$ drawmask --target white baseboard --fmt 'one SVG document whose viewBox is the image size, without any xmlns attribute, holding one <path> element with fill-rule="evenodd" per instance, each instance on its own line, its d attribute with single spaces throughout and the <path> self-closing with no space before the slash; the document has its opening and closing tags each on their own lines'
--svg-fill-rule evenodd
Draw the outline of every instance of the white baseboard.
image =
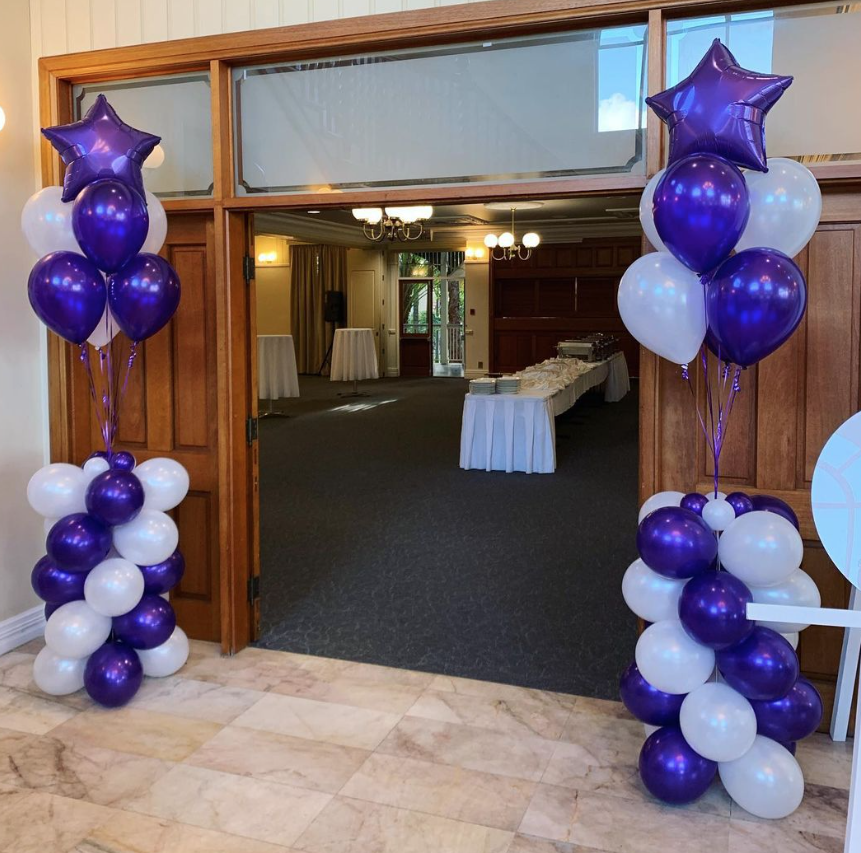
<svg viewBox="0 0 861 853">
<path fill-rule="evenodd" d="M 44 614 L 44 605 L 39 605 L 0 622 L 0 656 L 44 634 L 45 621 Z"/>
<path fill-rule="evenodd" d="M 390 378 L 395 378 L 399 377 L 399 368 L 387 367 L 386 370 L 385 375 Z"/>
</svg>

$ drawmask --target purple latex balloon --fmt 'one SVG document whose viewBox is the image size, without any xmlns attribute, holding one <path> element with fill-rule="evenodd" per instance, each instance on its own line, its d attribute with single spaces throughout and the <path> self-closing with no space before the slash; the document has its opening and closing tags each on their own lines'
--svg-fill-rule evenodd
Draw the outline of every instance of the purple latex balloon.
<svg viewBox="0 0 861 853">
<path fill-rule="evenodd" d="M 683 626 L 690 637 L 703 645 L 716 650 L 725 649 L 746 638 L 753 631 L 754 623 L 746 617 L 746 605 L 753 601 L 752 593 L 742 581 L 727 572 L 714 572 L 710 571 L 692 578 L 683 588 L 679 601 L 679 615 Z"/>
<path fill-rule="evenodd" d="M 706 286 L 706 316 L 711 337 L 720 349 L 721 357 L 743 367 L 751 366 L 773 352 L 789 338 L 801 321 L 807 306 L 807 286 L 801 271 L 789 257 L 775 249 L 753 248 L 742 251 L 725 261 L 716 271 Z"/>
<path fill-rule="evenodd" d="M 101 270 L 107 273 L 114 273 L 126 265 L 139 251 L 147 236 L 149 221 L 146 203 L 143 196 L 129 186 L 117 180 L 103 179 L 90 184 L 80 192 L 74 204 L 72 215 L 72 223 L 75 236 L 84 254 Z"/>
<path fill-rule="evenodd" d="M 46 622 L 54 612 L 62 606 L 61 604 L 56 604 L 46 603 L 44 609 L 44 614 Z"/>
<path fill-rule="evenodd" d="M 783 743 L 798 741 L 807 737 L 817 730 L 823 716 L 823 704 L 819 692 L 807 679 L 800 678 L 785 697 L 768 702 L 764 701 L 751 701 L 757 720 L 757 729 L 758 733 Z"/>
<path fill-rule="evenodd" d="M 108 452 L 99 450 L 91 453 L 88 459 L 101 458 L 108 460 Z"/>
<path fill-rule="evenodd" d="M 160 137 L 137 130 L 122 122 L 102 93 L 83 118 L 71 124 L 42 129 L 42 133 L 59 153 L 66 167 L 62 202 L 73 201 L 83 188 L 100 178 L 114 178 L 130 186 L 143 196 L 144 192 L 141 168 L 144 161 L 160 141 Z"/>
<path fill-rule="evenodd" d="M 127 471 L 132 471 L 136 466 L 136 460 L 133 454 L 127 451 L 119 451 L 112 454 L 109 459 L 110 464 L 112 468 Z"/>
<path fill-rule="evenodd" d="M 785 697 L 799 678 L 799 664 L 797 656 L 790 643 L 778 633 L 768 628 L 756 626 L 748 637 L 736 645 L 716 653 L 717 666 L 728 685 L 750 700 L 769 702 Z"/>
<path fill-rule="evenodd" d="M 781 499 L 768 495 L 757 494 L 750 497 L 754 510 L 771 512 L 780 515 L 793 524 L 796 529 L 800 529 L 798 518 L 796 514 L 790 505 Z"/>
<path fill-rule="evenodd" d="M 180 551 L 176 550 L 168 559 L 158 564 L 147 566 L 138 566 L 145 580 L 145 593 L 162 594 L 168 592 L 180 582 L 185 570 L 185 560 Z"/>
<path fill-rule="evenodd" d="M 110 530 L 88 513 L 76 513 L 61 518 L 52 526 L 47 538 L 47 547 L 48 557 L 61 569 L 71 572 L 87 572 L 104 559 L 111 547 L 112 539 Z"/>
<path fill-rule="evenodd" d="M 106 292 L 104 279 L 94 264 L 84 256 L 73 252 L 61 251 L 46 255 L 37 262 L 31 271 L 28 282 L 28 295 L 31 306 L 41 321 L 59 336 L 77 345 L 85 342 L 95 329 L 105 310 Z"/>
<path fill-rule="evenodd" d="M 667 90 L 645 100 L 668 128 L 670 140 L 669 160 L 671 164 L 692 153 L 707 152 L 722 156 L 739 166 L 767 172 L 764 127 L 765 116 L 792 82 L 793 77 L 758 73 L 740 68 L 732 53 L 716 38 L 708 51 L 689 77 Z"/>
<path fill-rule="evenodd" d="M 49 557 L 44 556 L 35 565 L 31 574 L 31 584 L 33 589 L 40 598 L 47 603 L 59 606 L 71 601 L 84 599 L 84 584 L 87 576 L 87 572 L 69 572 L 61 569 L 51 561 Z"/>
<path fill-rule="evenodd" d="M 168 262 L 156 255 L 144 253 L 135 257 L 120 271 L 108 278 L 108 297 L 112 314 L 121 330 L 133 341 L 143 340 L 155 334 L 170 320 L 179 305 L 180 295 L 180 282 L 175 270 Z"/>
<path fill-rule="evenodd" d="M 644 785 L 653 796 L 666 803 L 679 805 L 695 801 L 709 789 L 717 771 L 717 763 L 703 757 L 694 751 L 685 740 L 679 728 L 667 726 L 653 733 L 644 743 L 639 758 L 639 770 Z"/>
<path fill-rule="evenodd" d="M 144 594 L 140 602 L 129 612 L 113 619 L 113 629 L 116 637 L 136 649 L 148 650 L 159 646 L 171 636 L 176 626 L 175 614 L 169 602 L 154 594 Z"/>
<path fill-rule="evenodd" d="M 711 271 L 727 258 L 741 236 L 749 218 L 750 206 L 747 186 L 740 170 L 727 160 L 710 154 L 693 154 L 670 165 L 655 189 L 653 201 L 654 222 L 659 235 L 669 250 L 681 263 L 698 273 Z"/>
<path fill-rule="evenodd" d="M 794 756 L 796 755 L 797 747 L 797 742 L 781 742 L 780 745 L 782 746 Z"/>
<path fill-rule="evenodd" d="M 688 493 L 681 499 L 680 504 L 681 507 L 695 513 L 696 515 L 701 516 L 703 509 L 708 502 L 708 498 L 700 493 Z"/>
<path fill-rule="evenodd" d="M 627 709 L 638 719 L 644 723 L 657 726 L 678 725 L 680 708 L 685 696 L 684 694 L 668 694 L 658 690 L 645 680 L 633 661 L 623 673 L 620 680 L 620 696 Z"/>
<path fill-rule="evenodd" d="M 750 497 L 746 493 L 740 492 L 733 492 L 727 495 L 726 500 L 733 508 L 736 518 L 748 512 L 753 511 L 753 503 Z"/>
<path fill-rule="evenodd" d="M 107 642 L 94 652 L 87 661 L 84 674 L 84 686 L 89 696 L 100 705 L 111 708 L 121 707 L 129 702 L 137 692 L 143 680 L 143 668 L 136 651 L 122 641 Z"/>
<path fill-rule="evenodd" d="M 107 526 L 121 525 L 132 521 L 141 511 L 144 501 L 144 491 L 140 480 L 131 472 L 113 468 L 98 475 L 91 480 L 86 492 L 86 506 L 88 513 Z"/>
<path fill-rule="evenodd" d="M 692 577 L 709 569 L 717 555 L 717 541 L 713 533 L 703 519 L 689 510 L 678 507 L 663 507 L 655 510 L 644 518 L 638 529 L 637 546 L 640 556 L 650 569 L 665 576 L 678 579 Z"/>
</svg>

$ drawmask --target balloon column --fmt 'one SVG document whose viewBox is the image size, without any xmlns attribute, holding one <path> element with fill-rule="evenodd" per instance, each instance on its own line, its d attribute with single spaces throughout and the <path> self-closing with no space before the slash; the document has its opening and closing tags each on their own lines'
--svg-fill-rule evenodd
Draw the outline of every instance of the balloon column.
<svg viewBox="0 0 861 853">
<path fill-rule="evenodd" d="M 136 694 L 144 675 L 166 676 L 181 668 L 188 656 L 188 642 L 165 595 L 181 580 L 184 569 L 175 522 L 166 513 L 184 500 L 190 480 L 182 465 L 168 458 L 154 458 L 137 465 L 133 454 L 115 449 L 120 407 L 139 343 L 162 329 L 176 312 L 180 297 L 180 282 L 171 265 L 157 254 L 166 239 L 167 220 L 159 200 L 143 188 L 141 165 L 160 139 L 124 124 L 102 94 L 81 121 L 43 130 L 67 166 L 63 190 L 51 186 L 33 195 L 21 214 L 24 235 L 39 258 L 29 277 L 28 296 L 36 315 L 56 334 L 79 347 L 104 446 L 79 467 L 63 463 L 45 466 L 31 478 L 27 493 L 31 507 L 45 518 L 47 554 L 38 561 L 30 577 L 35 591 L 46 603 L 45 646 L 34 662 L 34 679 L 41 690 L 57 696 L 85 689 L 95 701 L 109 708 L 124 705 Z M 122 380 L 115 350 L 119 330 L 131 340 Z M 88 346 L 95 348 L 99 370 L 93 370 Z"/>
<path fill-rule="evenodd" d="M 697 416 L 714 464 L 714 491 L 708 495 L 673 491 L 652 495 L 641 508 L 637 538 L 638 557 L 623 577 L 623 595 L 631 610 L 648 624 L 637 643 L 635 660 L 621 677 L 622 702 L 648 729 L 638 764 L 642 780 L 651 794 L 668 803 L 688 803 L 703 795 L 718 774 L 731 797 L 747 811 L 764 818 L 785 817 L 797 808 L 803 796 L 803 775 L 794 755 L 796 742 L 817 730 L 823 706 L 815 687 L 800 676 L 795 648 L 803 623 L 754 623 L 745 615 L 751 601 L 819 606 L 821 597 L 813 580 L 800 567 L 804 549 L 793 509 L 776 497 L 719 492 L 719 462 L 734 401 L 741 388 L 742 371 L 769 355 L 788 339 L 803 317 L 807 300 L 805 278 L 791 258 L 807 244 L 818 224 L 822 201 L 812 173 L 795 161 L 765 158 L 764 119 L 793 78 L 752 72 L 739 67 L 729 50 L 716 39 L 690 77 L 646 101 L 669 128 L 670 162 L 648 184 L 639 210 L 644 231 L 658 251 L 635 260 L 620 282 L 618 301 L 623 322 L 643 346 L 682 366 L 682 377 L 698 402 L 688 365 L 700 361 L 707 406 Z"/>
</svg>

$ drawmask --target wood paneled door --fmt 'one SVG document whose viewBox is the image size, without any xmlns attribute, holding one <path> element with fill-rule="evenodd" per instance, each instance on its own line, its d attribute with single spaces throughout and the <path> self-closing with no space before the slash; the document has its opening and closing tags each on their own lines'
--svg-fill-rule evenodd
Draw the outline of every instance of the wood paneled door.
<svg viewBox="0 0 861 853">
<path fill-rule="evenodd" d="M 433 279 L 406 278 L 399 281 L 400 295 L 399 315 L 400 319 L 399 368 L 400 375 L 406 377 L 428 377 L 432 375 L 433 356 L 432 351 L 432 307 Z"/>
</svg>

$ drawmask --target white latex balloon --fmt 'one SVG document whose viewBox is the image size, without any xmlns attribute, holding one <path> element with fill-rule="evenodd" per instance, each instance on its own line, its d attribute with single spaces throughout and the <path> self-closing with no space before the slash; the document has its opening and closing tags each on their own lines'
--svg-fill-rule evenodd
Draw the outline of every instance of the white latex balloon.
<svg viewBox="0 0 861 853">
<path fill-rule="evenodd" d="M 766 246 L 779 250 L 792 257 L 798 254 L 811 239 L 820 220 L 822 205 L 820 188 L 812 173 L 802 163 L 784 158 L 768 158 L 768 172 L 747 171 L 743 174 L 749 191 L 750 213 L 747 225 L 735 249 L 739 251 L 749 248 Z"/>
<path fill-rule="evenodd" d="M 43 521 L 43 527 L 46 538 L 54 525 L 60 518 L 46 517 Z"/>
<path fill-rule="evenodd" d="M 726 684 L 710 682 L 695 689 L 684 699 L 680 712 L 680 725 L 683 736 L 694 751 L 711 760 L 721 762 L 732 761 L 741 757 L 751 748 L 756 737 L 757 721 L 753 708 L 748 700 Z"/>
<path fill-rule="evenodd" d="M 737 518 L 725 529 L 719 540 L 719 559 L 722 566 L 750 586 L 772 586 L 787 580 L 800 565 L 803 555 L 803 544 L 800 534 L 790 522 L 775 513 L 754 510 Z"/>
<path fill-rule="evenodd" d="M 32 508 L 42 516 L 56 519 L 71 514 L 85 511 L 85 490 L 87 482 L 83 470 L 77 466 L 65 463 L 55 463 L 42 468 L 31 477 L 27 487 L 27 498 Z"/>
<path fill-rule="evenodd" d="M 638 616 L 648 622 L 655 622 L 678 618 L 678 602 L 687 579 L 674 579 L 663 576 L 650 569 L 639 557 L 627 569 L 622 582 L 622 593 L 628 607 Z"/>
<path fill-rule="evenodd" d="M 107 641 L 110 633 L 112 624 L 111 618 L 97 613 L 84 601 L 76 600 L 63 605 L 56 610 L 49 618 L 45 630 L 45 641 L 47 646 L 60 657 L 78 659 L 87 657 Z"/>
<path fill-rule="evenodd" d="M 51 186 L 43 189 L 33 195 L 24 206 L 21 217 L 21 227 L 27 241 L 36 255 L 40 258 L 55 251 L 70 251 L 80 254 L 81 250 L 74 236 L 72 226 L 72 203 L 65 203 L 61 201 L 62 187 Z"/>
<path fill-rule="evenodd" d="M 175 551 L 178 543 L 178 531 L 172 519 L 163 512 L 144 508 L 135 519 L 128 523 L 113 528 L 113 543 L 120 556 L 139 566 L 155 565 L 164 561 Z"/>
<path fill-rule="evenodd" d="M 798 645 L 800 637 L 798 632 L 793 632 L 791 633 L 785 633 L 781 634 L 792 646 L 794 650 L 797 650 Z M 765 623 L 759 623 L 762 624 L 767 624 Z"/>
<path fill-rule="evenodd" d="M 735 518 L 735 512 L 732 506 L 724 498 L 719 496 L 718 498 L 711 497 L 708 502 L 704 507 L 702 513 L 702 517 L 712 530 L 720 532 L 726 529 Z"/>
<path fill-rule="evenodd" d="M 94 457 L 85 461 L 82 467 L 85 477 L 85 481 L 87 485 L 97 476 L 109 470 L 110 465 L 106 459 L 102 457 Z"/>
<path fill-rule="evenodd" d="M 185 663 L 189 654 L 189 643 L 186 635 L 181 628 L 176 627 L 173 633 L 161 646 L 148 650 L 138 650 L 137 652 L 143 667 L 144 674 L 153 677 L 163 677 L 171 675 L 178 671 Z"/>
<path fill-rule="evenodd" d="M 87 575 L 84 586 L 84 596 L 86 601 L 94 611 L 102 615 L 111 617 L 123 615 L 131 610 L 139 603 L 144 592 L 145 581 L 140 569 L 134 564 L 123 558 L 109 558 L 96 565 Z"/>
<path fill-rule="evenodd" d="M 183 500 L 189 490 L 189 476 L 187 471 L 178 461 L 164 457 L 158 457 L 143 462 L 134 469 L 134 473 L 142 483 L 145 497 L 144 506 L 147 509 L 166 511 L 174 508 Z"/>
<path fill-rule="evenodd" d="M 651 512 L 657 509 L 670 506 L 678 507 L 685 493 L 678 491 L 663 491 L 653 495 L 645 501 L 640 509 L 638 517 L 638 524 Z"/>
<path fill-rule="evenodd" d="M 639 216 L 642 228 L 650 244 L 658 251 L 668 253 L 668 249 L 659 236 L 654 222 L 653 205 L 653 200 L 656 188 L 666 170 L 663 169 L 656 173 L 646 186 L 641 197 L 639 211 Z"/>
<path fill-rule="evenodd" d="M 767 587 L 761 587 L 749 586 L 754 602 L 768 604 L 782 604 L 817 608 L 821 606 L 821 597 L 817 585 L 807 573 L 799 568 L 784 581 L 775 585 Z M 791 634 L 796 633 L 809 627 L 809 623 L 757 621 L 757 624 L 784 634 Z"/>
<path fill-rule="evenodd" d="M 58 696 L 71 694 L 83 688 L 84 684 L 84 674 L 87 658 L 63 658 L 46 646 L 36 656 L 33 667 L 33 677 L 36 684 L 42 691 L 50 695 Z"/>
<path fill-rule="evenodd" d="M 113 317 L 108 306 L 106 305 L 104 312 L 95 329 L 88 339 L 88 341 L 93 347 L 100 348 L 105 347 L 116 335 L 120 330 Z"/>
<path fill-rule="evenodd" d="M 672 694 L 687 694 L 706 682 L 714 671 L 715 655 L 713 650 L 701 645 L 689 637 L 677 618 L 655 623 L 647 628 L 641 635 L 637 643 L 635 654 L 636 664 L 645 680 L 659 690 Z"/>
<path fill-rule="evenodd" d="M 658 252 L 640 256 L 625 272 L 620 282 L 617 299 L 621 317 L 627 329 L 643 346 L 674 363 L 683 364 L 691 362 L 697 354 L 705 336 L 706 329 L 704 289 L 697 275 L 668 253 Z"/>
<path fill-rule="evenodd" d="M 158 254 L 164 244 L 167 234 L 167 219 L 165 211 L 160 201 L 154 194 L 147 190 L 145 194 L 149 218 L 149 226 L 147 236 L 140 252 Z"/>
<path fill-rule="evenodd" d="M 757 734 L 753 746 L 743 756 L 733 761 L 719 764 L 719 774 L 724 787 L 735 802 L 744 809 L 757 817 L 775 819 L 786 817 L 797 809 L 803 799 L 804 787 L 803 772 L 793 755 L 777 742 Z"/>
</svg>

